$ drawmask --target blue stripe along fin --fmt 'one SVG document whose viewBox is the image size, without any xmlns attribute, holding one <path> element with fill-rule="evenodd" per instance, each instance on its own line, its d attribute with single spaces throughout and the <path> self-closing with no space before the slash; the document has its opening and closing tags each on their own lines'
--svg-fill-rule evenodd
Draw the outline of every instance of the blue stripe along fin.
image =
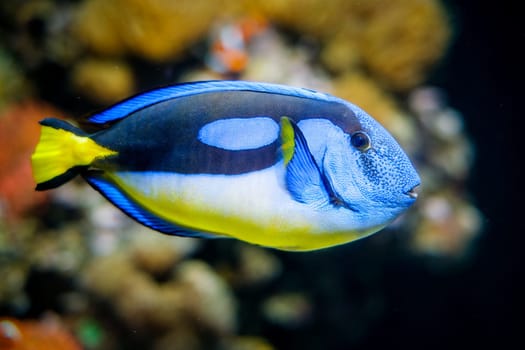
<svg viewBox="0 0 525 350">
<path fill-rule="evenodd" d="M 103 124 L 113 122 L 126 117 L 130 114 L 151 105 L 171 99 L 205 93 L 227 91 L 249 91 L 278 94 L 321 100 L 329 102 L 343 102 L 339 98 L 312 90 L 276 84 L 242 81 L 218 81 L 210 81 L 192 82 L 169 86 L 152 90 L 142 93 L 116 104 L 109 108 L 89 117 L 88 121 L 95 124 Z"/>
<path fill-rule="evenodd" d="M 179 227 L 156 216 L 146 210 L 136 203 L 126 195 L 116 186 L 104 178 L 102 174 L 98 172 L 88 172 L 82 175 L 87 182 L 107 199 L 129 216 L 145 226 L 166 234 L 189 237 L 208 238 L 221 238 L 221 236 L 196 232 Z"/>
</svg>

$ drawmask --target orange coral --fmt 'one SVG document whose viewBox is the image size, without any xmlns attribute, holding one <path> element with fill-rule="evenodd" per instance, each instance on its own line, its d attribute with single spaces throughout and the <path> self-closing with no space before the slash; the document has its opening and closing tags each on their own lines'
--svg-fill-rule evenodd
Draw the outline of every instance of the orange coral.
<svg viewBox="0 0 525 350">
<path fill-rule="evenodd" d="M 81 350 L 80 346 L 70 334 L 58 322 L 53 320 L 35 321 L 21 321 L 11 318 L 0 318 L 0 348 L 4 350 L 28 350 L 32 349 L 47 350 Z"/>
<path fill-rule="evenodd" d="M 38 141 L 40 128 L 38 121 L 48 116 L 57 116 L 61 115 L 56 109 L 44 103 L 35 101 L 30 101 L 11 106 L 0 114 L 0 148 L 4 151 L 0 152 L 0 200 L 7 219 L 16 219 L 22 216 L 27 210 L 44 201 L 47 197 L 46 193 L 33 191 L 36 185 L 32 177 L 30 161 L 30 157 Z"/>
</svg>

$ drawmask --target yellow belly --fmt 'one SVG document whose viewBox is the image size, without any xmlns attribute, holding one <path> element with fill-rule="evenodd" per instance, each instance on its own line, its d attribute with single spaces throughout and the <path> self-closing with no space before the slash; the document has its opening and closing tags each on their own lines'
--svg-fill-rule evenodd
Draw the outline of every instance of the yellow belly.
<svg viewBox="0 0 525 350">
<path fill-rule="evenodd" d="M 345 243 L 375 232 L 378 228 L 373 230 L 359 231 L 348 228 L 335 226 L 325 222 L 332 214 L 326 211 L 317 211 L 307 205 L 294 201 L 282 187 L 275 171 L 271 168 L 255 173 L 231 176 L 215 175 L 188 175 L 168 173 L 152 173 L 126 172 L 106 174 L 108 178 L 128 196 L 151 213 L 166 221 L 191 231 L 210 233 L 234 238 L 255 244 L 286 250 L 314 250 Z"/>
</svg>

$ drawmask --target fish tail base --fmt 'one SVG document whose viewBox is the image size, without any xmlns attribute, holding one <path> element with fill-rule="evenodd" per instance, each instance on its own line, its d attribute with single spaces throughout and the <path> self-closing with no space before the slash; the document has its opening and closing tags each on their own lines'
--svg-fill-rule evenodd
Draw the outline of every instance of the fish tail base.
<svg viewBox="0 0 525 350">
<path fill-rule="evenodd" d="M 40 121 L 42 126 L 40 140 L 31 158 L 33 171 L 33 176 L 37 185 L 35 190 L 45 190 L 57 187 L 73 178 L 84 168 L 90 165 L 95 159 L 106 157 L 117 153 L 97 144 L 83 131 L 62 120 L 51 118 Z"/>
</svg>

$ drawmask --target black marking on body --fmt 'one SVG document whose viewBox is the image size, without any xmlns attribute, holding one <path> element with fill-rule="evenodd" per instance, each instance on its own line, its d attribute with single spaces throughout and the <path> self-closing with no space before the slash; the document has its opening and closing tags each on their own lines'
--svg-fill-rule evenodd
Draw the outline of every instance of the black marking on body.
<svg viewBox="0 0 525 350">
<path fill-rule="evenodd" d="M 247 91 L 227 91 L 198 94 L 164 101 L 135 112 L 108 128 L 92 136 L 97 143 L 120 153 L 116 156 L 102 161 L 101 168 L 113 167 L 117 170 L 136 171 L 163 171 L 187 174 L 241 174 L 266 168 L 276 163 L 280 144 L 279 138 L 269 145 L 254 149 L 235 151 L 222 149 L 202 143 L 197 138 L 199 130 L 202 126 L 216 120 L 230 118 L 271 117 L 277 124 L 282 116 L 287 116 L 296 122 L 306 119 L 317 118 L 326 118 L 349 134 L 361 128 L 360 124 L 351 109 L 343 103 L 270 93 Z"/>
</svg>

